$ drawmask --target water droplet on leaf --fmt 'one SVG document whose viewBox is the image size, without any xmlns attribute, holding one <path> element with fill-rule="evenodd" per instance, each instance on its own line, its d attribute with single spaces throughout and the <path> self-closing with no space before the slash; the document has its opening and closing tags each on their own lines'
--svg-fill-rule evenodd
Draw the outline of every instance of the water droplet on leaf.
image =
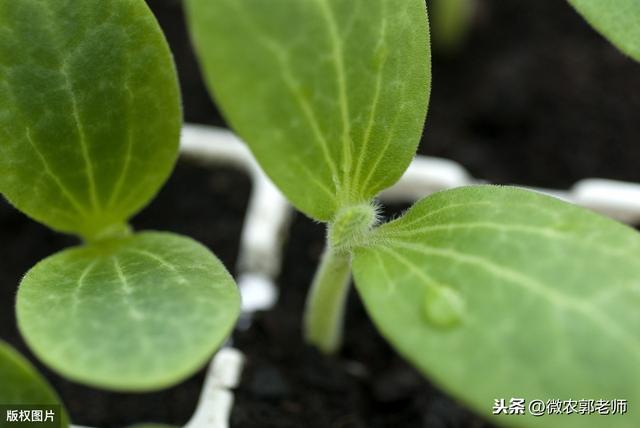
<svg viewBox="0 0 640 428">
<path fill-rule="evenodd" d="M 425 296 L 423 304 L 423 312 L 426 321 L 435 327 L 442 328 L 450 328 L 459 325 L 462 320 L 465 310 L 466 305 L 461 295 L 455 290 L 446 286 L 439 286 L 435 287 L 430 287 Z"/>
</svg>

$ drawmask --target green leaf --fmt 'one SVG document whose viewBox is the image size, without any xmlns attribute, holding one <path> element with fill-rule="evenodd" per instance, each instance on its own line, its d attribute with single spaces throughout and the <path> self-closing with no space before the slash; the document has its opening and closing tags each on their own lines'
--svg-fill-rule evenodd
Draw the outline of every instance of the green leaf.
<svg viewBox="0 0 640 428">
<path fill-rule="evenodd" d="M 629 403 L 640 402 L 640 239 L 636 231 L 586 210 L 537 193 L 505 187 L 477 186 L 437 193 L 419 202 L 403 217 L 379 228 L 374 234 L 373 246 L 356 250 L 354 261 L 355 284 L 376 325 L 397 350 L 440 386 L 469 404 L 485 417 L 491 416 L 494 399 L 518 397 L 533 399 L 627 399 Z M 605 416 L 532 417 L 499 415 L 492 422 L 512 425 L 554 427 L 603 427 Z M 623 416 L 606 416 L 606 427 L 637 426 L 640 413 L 629 405 L 629 413 Z"/>
<path fill-rule="evenodd" d="M 397 181 L 410 163 L 420 138 L 427 107 L 431 77 L 428 26 L 424 0 L 269 0 L 188 0 L 186 4 L 191 30 L 207 83 L 226 117 L 237 133 L 247 142 L 265 171 L 298 209 L 317 220 L 330 221 L 340 206 L 365 202 Z"/>
<path fill-rule="evenodd" d="M 61 419 L 62 423 L 61 428 L 66 428 L 69 424 L 68 417 L 57 395 L 44 379 L 38 374 L 36 370 L 29 362 L 10 346 L 4 342 L 0 340 L 0 405 L 4 405 L 8 406 L 15 405 L 57 405 L 61 406 L 62 412 Z M 3 413 L 0 417 L 0 426 L 4 426 L 5 416 Z M 43 424 L 33 423 L 34 428 Z"/>
<path fill-rule="evenodd" d="M 158 24 L 143 0 L 33 0 L 17 1 L 1 0 L 0 5 L 0 191 L 18 208 L 35 219 L 57 230 L 81 234 L 89 238 L 124 222 L 149 201 L 169 175 L 177 155 L 181 117 L 177 79 L 170 52 Z"/>
<path fill-rule="evenodd" d="M 620 50 L 633 58 L 637 61 L 640 61 L 640 1 L 636 0 L 569 0 L 570 4 L 599 32 L 613 44 L 617 46 Z"/>
<path fill-rule="evenodd" d="M 239 313 L 239 296 L 233 280 L 220 262 L 203 246 L 190 239 L 167 233 L 149 232 L 122 239 L 67 250 L 45 259 L 28 272 L 19 289 L 17 301 L 18 327 L 33 351 L 48 365 L 68 378 L 91 385 L 116 390 L 150 390 L 170 386 L 198 370 L 227 337 Z"/>
</svg>

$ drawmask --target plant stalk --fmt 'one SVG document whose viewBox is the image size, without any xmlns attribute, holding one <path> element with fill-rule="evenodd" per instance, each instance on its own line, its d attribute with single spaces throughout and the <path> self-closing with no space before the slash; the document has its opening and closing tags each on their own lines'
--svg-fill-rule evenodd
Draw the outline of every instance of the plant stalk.
<svg viewBox="0 0 640 428">
<path fill-rule="evenodd" d="M 304 324 L 306 341 L 316 346 L 327 355 L 336 352 L 341 344 L 346 301 L 348 295 L 351 273 L 351 256 L 349 252 L 336 250 L 329 242 L 323 254 L 320 265 L 315 275 L 306 304 Z"/>
</svg>

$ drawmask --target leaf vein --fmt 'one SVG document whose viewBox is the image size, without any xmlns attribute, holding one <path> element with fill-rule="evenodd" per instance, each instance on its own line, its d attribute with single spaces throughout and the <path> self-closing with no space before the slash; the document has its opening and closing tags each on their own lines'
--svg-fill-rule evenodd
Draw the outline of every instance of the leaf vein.
<svg viewBox="0 0 640 428">
<path fill-rule="evenodd" d="M 60 71 L 65 83 L 65 88 L 69 94 L 72 110 L 71 112 L 78 134 L 82 157 L 84 160 L 89 188 L 90 196 L 94 209 L 98 209 L 99 205 L 96 185 L 95 174 L 89 152 L 87 141 L 86 133 L 81 121 L 78 104 L 68 72 L 66 62 L 63 61 Z"/>
<path fill-rule="evenodd" d="M 80 303 L 80 294 L 85 285 L 85 280 L 86 278 L 97 264 L 99 260 L 95 260 L 89 264 L 81 273 L 77 281 L 77 287 L 74 288 L 72 302 L 73 300 L 72 307 L 72 313 L 77 314 L 78 307 Z"/>
<path fill-rule="evenodd" d="M 349 99 L 347 91 L 347 79 L 344 61 L 344 53 L 342 44 L 335 15 L 329 3 L 329 0 L 317 0 L 324 18 L 327 23 L 328 27 L 329 38 L 332 46 L 332 56 L 337 79 L 338 91 L 338 96 L 343 126 L 342 141 L 343 157 L 342 155 L 343 183 L 349 189 L 351 179 L 350 175 L 352 164 L 353 142 L 351 136 L 351 125 Z"/>
<path fill-rule="evenodd" d="M 360 149 L 359 154 L 354 175 L 354 182 L 359 183 L 362 167 L 371 138 L 371 135 L 379 105 L 382 86 L 383 72 L 386 62 L 386 58 L 384 58 L 378 67 L 374 92 L 371 109 L 366 129 L 364 133 L 362 146 Z M 387 20 L 385 17 L 385 12 L 383 9 L 383 19 L 381 23 L 381 33 L 378 44 L 374 51 L 378 52 L 383 47 L 386 35 L 387 24 Z M 361 188 L 360 191 L 364 192 L 366 188 Z M 387 4 L 382 1 L 383 6 Z"/>
<path fill-rule="evenodd" d="M 606 247 L 601 243 L 586 240 L 574 235 L 559 232 L 551 228 L 540 227 L 517 224 L 502 224 L 487 222 L 471 222 L 467 223 L 449 223 L 422 227 L 414 229 L 404 229 L 387 232 L 384 236 L 413 236 L 424 233 L 460 229 L 487 229 L 508 232 L 518 232 L 539 235 L 554 239 L 566 240 L 595 249 L 601 253 L 614 257 L 623 257 L 629 259 L 635 263 L 638 259 L 627 252 L 617 250 L 612 247 Z"/>
<path fill-rule="evenodd" d="M 31 131 L 29 127 L 25 127 L 25 135 L 27 140 L 41 162 L 43 166 L 45 173 L 51 177 L 64 196 L 78 213 L 83 215 L 87 213 L 82 205 L 62 182 L 59 176 L 54 173 L 49 164 L 46 158 L 35 143 L 31 135 Z"/>
<path fill-rule="evenodd" d="M 454 250 L 434 247 L 421 244 L 411 244 L 395 240 L 391 240 L 387 243 L 396 248 L 401 248 L 427 255 L 451 259 L 469 265 L 475 266 L 498 278 L 504 279 L 506 283 L 518 286 L 544 298 L 555 305 L 577 313 L 588 319 L 616 338 L 624 345 L 632 348 L 638 357 L 640 357 L 640 343 L 638 339 L 627 333 L 616 323 L 606 316 L 601 314 L 597 307 L 588 301 L 576 299 L 570 296 L 565 295 L 545 285 L 534 279 L 512 270 L 498 265 L 487 259 L 476 255 L 464 253 Z M 406 263 L 413 264 L 410 260 L 400 254 L 394 253 L 396 258 L 404 258 Z"/>
</svg>

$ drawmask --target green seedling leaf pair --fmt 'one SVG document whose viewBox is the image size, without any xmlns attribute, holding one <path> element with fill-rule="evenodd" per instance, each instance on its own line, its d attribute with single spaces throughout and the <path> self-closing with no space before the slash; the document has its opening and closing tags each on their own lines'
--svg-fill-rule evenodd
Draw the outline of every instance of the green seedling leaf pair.
<svg viewBox="0 0 640 428">
<path fill-rule="evenodd" d="M 480 186 L 446 191 L 421 200 L 401 218 L 378 227 L 373 196 L 396 181 L 409 164 L 419 140 L 429 94 L 430 72 L 429 38 L 424 0 L 273 0 L 187 0 L 190 27 L 210 90 L 232 126 L 246 141 L 264 169 L 296 207 L 314 219 L 329 223 L 327 248 L 312 287 L 305 322 L 307 340 L 329 353 L 338 350 L 346 289 L 352 265 L 356 287 L 372 319 L 389 342 L 429 378 L 489 418 L 494 399 L 614 399 L 640 400 L 640 317 L 636 308 L 640 300 L 640 238 L 634 230 L 548 196 L 508 187 Z M 602 417 L 496 417 L 494 423 L 552 427 L 601 427 Z M 638 422 L 637 410 L 626 415 L 609 416 L 606 425 L 624 427 Z"/>
<path fill-rule="evenodd" d="M 233 280 L 213 253 L 189 238 L 158 232 L 132 234 L 126 222 L 150 201 L 170 174 L 177 156 L 181 118 L 179 90 L 173 60 L 159 26 L 143 0 L 29 0 L 22 1 L 0 0 L 0 192 L 18 209 L 55 230 L 79 235 L 86 243 L 47 258 L 29 272 L 20 285 L 17 300 L 17 314 L 20 331 L 37 356 L 55 370 L 76 381 L 117 390 L 146 390 L 169 386 L 197 370 L 224 340 L 239 313 L 239 297 Z"/>
</svg>

